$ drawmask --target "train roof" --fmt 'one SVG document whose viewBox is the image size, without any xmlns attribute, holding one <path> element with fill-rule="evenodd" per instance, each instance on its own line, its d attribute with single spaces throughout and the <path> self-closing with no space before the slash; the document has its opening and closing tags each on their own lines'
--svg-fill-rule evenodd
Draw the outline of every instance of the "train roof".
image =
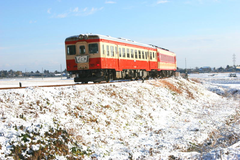
<svg viewBox="0 0 240 160">
<path fill-rule="evenodd" d="M 67 40 L 64 41 L 69 41 L 78 40 L 82 38 L 83 40 L 83 38 L 90 39 L 103 39 L 119 42 L 131 44 L 141 46 L 150 48 L 154 48 L 154 49 L 158 48 L 168 51 L 170 50 L 160 47 L 159 47 L 155 45 L 150 44 L 146 44 L 134 41 L 129 39 L 123 38 L 117 38 L 106 35 L 94 34 L 81 34 L 79 35 L 71 36 L 65 39 Z"/>
</svg>

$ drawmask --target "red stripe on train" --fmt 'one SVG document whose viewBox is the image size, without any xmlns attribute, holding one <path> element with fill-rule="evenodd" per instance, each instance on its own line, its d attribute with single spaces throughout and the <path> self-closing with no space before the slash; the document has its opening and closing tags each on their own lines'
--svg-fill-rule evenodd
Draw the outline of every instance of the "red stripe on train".
<svg viewBox="0 0 240 160">
<path fill-rule="evenodd" d="M 127 59 L 108 58 L 90 58 L 89 61 L 89 69 L 114 69 L 117 71 L 121 71 L 125 69 L 140 69 L 148 71 L 153 70 L 159 70 L 157 71 L 163 70 L 167 70 L 169 69 L 164 69 L 158 68 L 158 62 L 154 61 L 135 60 Z M 74 59 L 70 60 L 67 60 L 66 63 L 68 72 L 69 71 L 74 71 L 78 70 L 77 65 L 77 64 Z M 177 70 L 175 69 L 174 69 L 172 70 Z M 171 62 L 170 64 L 172 64 Z"/>
</svg>

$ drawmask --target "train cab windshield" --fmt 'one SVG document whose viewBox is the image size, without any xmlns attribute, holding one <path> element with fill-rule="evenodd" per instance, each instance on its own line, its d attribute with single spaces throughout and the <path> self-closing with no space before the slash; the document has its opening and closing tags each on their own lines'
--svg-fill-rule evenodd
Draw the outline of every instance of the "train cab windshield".
<svg viewBox="0 0 240 160">
<path fill-rule="evenodd" d="M 96 53 L 98 53 L 98 44 L 96 43 L 92 43 L 94 44 L 90 44 L 88 45 L 89 49 L 89 53 L 91 54 Z"/>
<path fill-rule="evenodd" d="M 75 45 L 69 45 L 71 46 L 67 46 L 67 54 L 70 55 L 75 55 L 76 54 L 76 50 Z"/>
</svg>

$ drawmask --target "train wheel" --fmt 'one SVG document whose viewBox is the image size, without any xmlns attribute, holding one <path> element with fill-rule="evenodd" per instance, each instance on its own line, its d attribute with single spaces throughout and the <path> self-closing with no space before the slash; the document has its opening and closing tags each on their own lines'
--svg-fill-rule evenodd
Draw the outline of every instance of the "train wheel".
<svg viewBox="0 0 240 160">
<path fill-rule="evenodd" d="M 95 83 L 100 83 L 100 81 L 92 81 Z"/>
<path fill-rule="evenodd" d="M 106 80 L 108 83 L 113 80 L 113 74 L 114 74 L 110 69 L 107 74 L 107 79 Z"/>
<path fill-rule="evenodd" d="M 112 74 L 109 74 L 108 79 L 107 77 L 107 81 L 108 83 L 113 80 L 113 78 Z"/>
<path fill-rule="evenodd" d="M 88 81 L 84 82 L 81 83 L 83 84 L 88 84 Z"/>
</svg>

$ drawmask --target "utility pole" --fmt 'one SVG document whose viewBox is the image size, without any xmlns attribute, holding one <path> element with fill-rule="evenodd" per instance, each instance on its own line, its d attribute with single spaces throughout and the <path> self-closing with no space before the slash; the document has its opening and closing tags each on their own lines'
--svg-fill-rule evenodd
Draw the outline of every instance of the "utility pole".
<svg viewBox="0 0 240 160">
<path fill-rule="evenodd" d="M 62 65 L 60 63 L 60 67 L 61 77 L 62 80 Z"/>
<path fill-rule="evenodd" d="M 185 57 L 185 71 L 187 74 L 187 62 Z"/>
<path fill-rule="evenodd" d="M 236 67 L 235 64 L 236 60 L 236 56 L 237 55 L 233 54 L 233 71 L 236 71 Z"/>
<path fill-rule="evenodd" d="M 26 72 L 26 67 L 25 70 L 25 81 L 26 79 L 26 75 L 27 77 Z"/>
<path fill-rule="evenodd" d="M 187 68 L 187 61 L 185 57 L 185 78 L 188 79 Z"/>
<path fill-rule="evenodd" d="M 233 55 L 233 68 L 235 65 L 236 59 L 236 55 L 234 53 Z"/>
</svg>

